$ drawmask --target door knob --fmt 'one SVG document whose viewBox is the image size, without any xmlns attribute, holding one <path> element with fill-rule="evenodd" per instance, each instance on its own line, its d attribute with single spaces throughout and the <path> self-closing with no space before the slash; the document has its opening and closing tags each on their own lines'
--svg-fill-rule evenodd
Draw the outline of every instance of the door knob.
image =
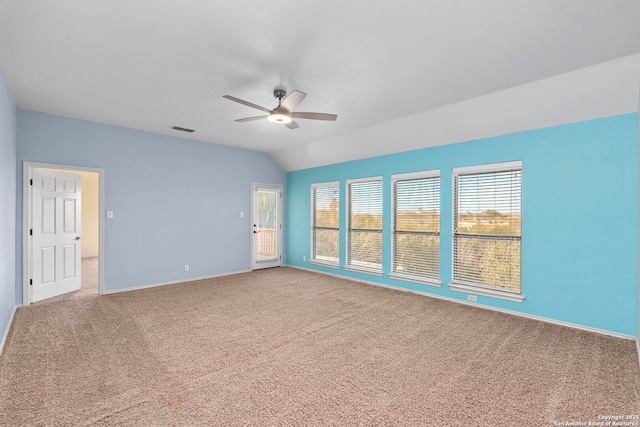
<svg viewBox="0 0 640 427">
<path fill-rule="evenodd" d="M 74 240 L 78 241 L 79 240 L 82 238 L 79 236 L 77 236 Z"/>
</svg>

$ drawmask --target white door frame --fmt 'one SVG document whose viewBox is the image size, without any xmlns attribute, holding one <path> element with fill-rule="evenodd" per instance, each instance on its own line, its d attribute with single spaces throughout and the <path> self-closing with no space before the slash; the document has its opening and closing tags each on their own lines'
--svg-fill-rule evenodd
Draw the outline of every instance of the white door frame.
<svg viewBox="0 0 640 427">
<path fill-rule="evenodd" d="M 277 232 L 277 239 L 278 257 L 277 266 L 283 266 L 283 261 L 282 257 L 283 253 L 283 219 L 284 215 L 283 208 L 283 185 L 277 184 L 270 184 L 251 182 L 251 222 L 250 226 L 251 240 L 251 265 L 250 269 L 255 271 L 257 262 L 257 256 L 256 239 L 254 235 L 254 229 L 253 225 L 255 220 L 254 216 L 256 211 L 255 200 L 256 191 L 260 188 L 265 188 L 276 191 L 281 195 L 278 199 L 277 209 L 278 217 L 276 222 L 278 227 Z"/>
<path fill-rule="evenodd" d="M 29 283 L 31 276 L 31 265 L 32 249 L 31 240 L 29 237 L 29 231 L 32 227 L 32 205 L 31 194 L 32 188 L 29 184 L 32 177 L 32 172 L 34 168 L 38 168 L 97 173 L 99 182 L 98 195 L 98 210 L 99 214 L 98 223 L 99 238 L 98 271 L 98 291 L 101 296 L 104 292 L 104 220 L 103 216 L 104 198 L 104 169 L 80 166 L 65 165 L 24 161 L 23 164 L 23 294 L 22 305 L 26 306 L 32 303 L 32 294 Z"/>
</svg>

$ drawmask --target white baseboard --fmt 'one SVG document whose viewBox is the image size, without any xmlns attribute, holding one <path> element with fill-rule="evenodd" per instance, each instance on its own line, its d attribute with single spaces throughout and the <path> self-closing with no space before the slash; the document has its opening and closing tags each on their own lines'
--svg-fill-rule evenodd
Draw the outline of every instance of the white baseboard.
<svg viewBox="0 0 640 427">
<path fill-rule="evenodd" d="M 466 301 L 425 292 L 398 287 L 350 277 L 303 267 L 289 265 L 289 267 L 308 271 L 354 281 L 373 285 L 390 289 L 414 293 L 425 296 L 448 301 L 471 306 L 509 314 L 530 319 L 564 326 L 619 338 L 635 340 L 638 347 L 639 356 L 640 358 L 640 344 L 637 339 L 633 336 L 585 326 L 543 317 L 495 307 Z"/>
<path fill-rule="evenodd" d="M 638 359 L 638 360 L 640 364 L 640 330 L 639 332 L 639 337 L 636 338 L 636 343 Z"/>
<path fill-rule="evenodd" d="M 113 290 L 108 290 L 103 292 L 103 295 L 132 291 L 145 289 L 175 284 L 186 283 L 202 280 L 233 275 L 238 274 L 250 272 L 252 270 L 242 270 L 231 272 L 218 274 L 214 275 L 191 278 L 187 278 L 182 280 L 171 281 L 159 283 L 149 284 L 128 288 L 124 288 Z"/>
<path fill-rule="evenodd" d="M 19 306 L 15 306 L 10 316 L 6 329 L 3 334 L 2 340 L 0 342 L 0 355 L 3 355 L 2 354 L 9 332 L 11 328 L 15 313 L 18 307 Z"/>
</svg>

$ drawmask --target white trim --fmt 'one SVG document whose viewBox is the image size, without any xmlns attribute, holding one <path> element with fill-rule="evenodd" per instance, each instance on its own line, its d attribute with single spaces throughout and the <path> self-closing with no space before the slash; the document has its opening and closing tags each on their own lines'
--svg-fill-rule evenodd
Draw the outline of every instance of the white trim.
<svg viewBox="0 0 640 427">
<path fill-rule="evenodd" d="M 372 177 L 367 177 L 351 179 L 346 180 L 345 183 L 347 186 L 352 183 L 366 182 L 373 181 L 381 181 L 383 180 L 383 176 L 370 176 Z"/>
<path fill-rule="evenodd" d="M 312 189 L 313 188 L 318 187 L 335 186 L 338 186 L 339 188 L 340 183 L 341 182 L 337 180 L 337 181 L 317 182 L 311 184 Z"/>
<path fill-rule="evenodd" d="M 419 276 L 409 274 L 399 273 L 388 273 L 388 277 L 399 280 L 408 281 L 423 284 L 436 287 L 441 287 L 442 283 L 437 280 Z"/>
<path fill-rule="evenodd" d="M 240 270 L 231 272 L 199 277 L 165 282 L 150 284 L 142 285 L 129 288 L 124 288 L 112 290 L 108 290 L 103 294 L 113 294 L 146 289 L 169 285 L 180 284 L 184 284 L 197 281 L 215 278 L 222 277 L 251 272 L 253 270 Z"/>
<path fill-rule="evenodd" d="M 386 288 L 399 291 L 414 293 L 424 296 L 489 310 L 513 315 L 539 321 L 591 332 L 623 339 L 636 340 L 635 336 L 622 334 L 609 331 L 561 321 L 519 312 L 471 302 L 425 292 L 369 281 L 332 273 L 312 269 L 291 265 L 287 266 L 289 267 L 331 276 Z"/>
<path fill-rule="evenodd" d="M 28 162 L 23 162 L 23 207 L 22 211 L 23 215 L 23 230 L 22 235 L 23 247 L 22 270 L 23 288 L 22 303 L 24 307 L 30 304 L 30 288 L 28 283 L 31 269 L 30 242 L 29 238 L 27 237 L 29 233 L 31 213 L 30 215 L 31 186 L 26 184 L 29 182 L 29 176 L 31 173 L 31 167 Z"/>
<path fill-rule="evenodd" d="M 639 364 L 640 364 L 640 338 L 636 338 L 636 342 L 637 352 Z"/>
<path fill-rule="evenodd" d="M 454 177 L 458 175 L 465 174 L 475 173 L 494 172 L 505 171 L 513 169 L 522 169 L 522 160 L 518 160 L 514 161 L 496 163 L 475 165 L 468 166 L 458 167 L 453 168 L 452 172 Z"/>
<path fill-rule="evenodd" d="M 98 295 L 105 294 L 104 283 L 105 232 L 104 210 L 105 202 L 105 170 L 102 168 L 96 168 L 92 167 L 23 161 L 23 263 L 23 292 L 22 305 L 25 306 L 31 304 L 31 289 L 29 285 L 31 249 L 31 244 L 28 233 L 31 226 L 31 187 L 28 183 L 32 176 L 32 169 L 39 168 L 58 170 L 66 170 L 90 172 L 98 174 L 98 229 L 99 233 L 98 274 Z"/>
<path fill-rule="evenodd" d="M 448 286 L 450 290 L 464 293 L 480 295 L 514 301 L 518 302 L 522 302 L 525 298 L 520 294 L 512 292 L 504 291 L 497 289 L 491 289 L 477 286 L 473 286 L 457 283 L 452 283 Z"/>
<path fill-rule="evenodd" d="M 0 342 L 0 356 L 2 355 L 6 341 L 8 337 L 9 332 L 11 328 L 14 317 L 16 311 L 19 306 L 14 306 L 5 330 L 1 341 Z"/>
<path fill-rule="evenodd" d="M 432 169 L 430 170 L 418 171 L 414 172 L 395 174 L 391 174 L 391 181 L 403 180 L 407 180 L 427 178 L 431 178 L 440 177 L 441 173 L 440 169 Z"/>
</svg>

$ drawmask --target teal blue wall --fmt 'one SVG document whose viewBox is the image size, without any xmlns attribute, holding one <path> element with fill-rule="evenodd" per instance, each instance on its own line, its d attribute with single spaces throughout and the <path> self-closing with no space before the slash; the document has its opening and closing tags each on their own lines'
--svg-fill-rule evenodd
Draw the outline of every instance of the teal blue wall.
<svg viewBox="0 0 640 427">
<path fill-rule="evenodd" d="M 448 290 L 451 279 L 452 174 L 453 167 L 518 160 L 523 162 L 522 294 L 526 299 L 522 302 L 515 302 L 478 295 L 478 304 L 494 307 L 631 336 L 637 335 L 637 264 L 638 256 L 637 227 L 638 217 L 637 176 L 638 114 L 634 113 L 618 116 L 395 154 L 291 172 L 287 175 L 287 264 L 466 301 L 467 294 Z M 312 183 L 338 180 L 341 184 L 341 262 L 344 266 L 345 212 L 345 180 L 369 176 L 383 176 L 384 189 L 383 276 L 329 268 L 302 261 L 304 256 L 310 257 L 310 187 Z M 429 169 L 441 169 L 441 280 L 443 284 L 441 288 L 388 278 L 391 260 L 390 246 L 391 234 L 390 175 Z"/>
</svg>

